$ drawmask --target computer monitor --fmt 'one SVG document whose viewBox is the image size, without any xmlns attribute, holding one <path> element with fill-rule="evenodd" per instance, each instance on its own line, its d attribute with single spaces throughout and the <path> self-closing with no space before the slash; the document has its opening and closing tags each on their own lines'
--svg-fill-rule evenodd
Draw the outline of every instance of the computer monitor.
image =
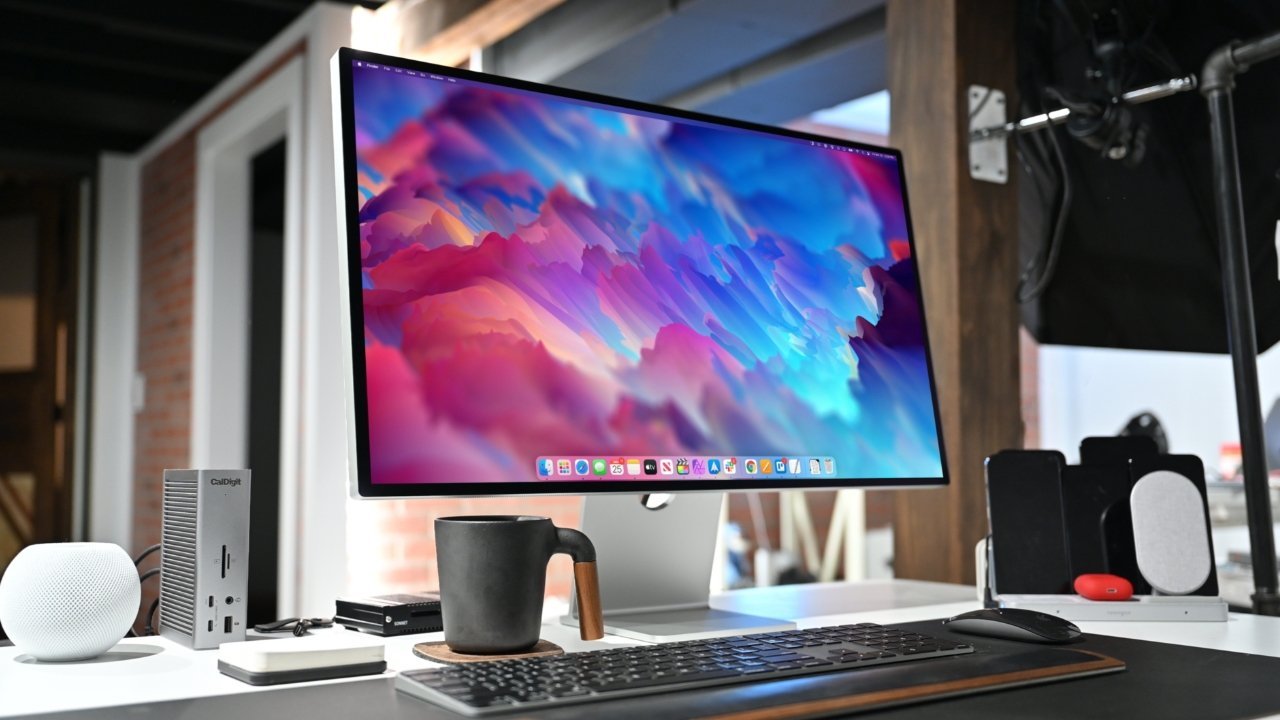
<svg viewBox="0 0 1280 720">
<path fill-rule="evenodd" d="M 943 485 L 948 481 L 901 158 L 894 150 L 343 48 L 334 58 L 335 111 L 348 373 L 348 429 L 353 490 L 362 498 L 586 493 L 584 528 L 598 546 L 607 627 L 639 638 L 743 630 L 739 620 L 706 607 L 711 558 L 723 491 Z M 658 513 L 635 501 L 634 494 L 683 493 Z"/>
</svg>

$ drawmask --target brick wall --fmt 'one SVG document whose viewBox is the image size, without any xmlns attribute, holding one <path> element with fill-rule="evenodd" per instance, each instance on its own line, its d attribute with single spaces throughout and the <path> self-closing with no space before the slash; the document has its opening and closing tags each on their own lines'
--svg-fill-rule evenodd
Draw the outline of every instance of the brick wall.
<svg viewBox="0 0 1280 720">
<path fill-rule="evenodd" d="M 536 515 L 550 517 L 557 526 L 580 528 L 581 497 L 558 496 L 522 498 L 507 497 L 428 500 L 349 501 L 347 514 L 348 588 L 352 594 L 380 594 L 438 588 L 433 527 L 434 518 L 456 515 Z M 572 562 L 566 555 L 556 555 L 548 566 L 547 597 L 568 598 L 571 592 Z"/>
<path fill-rule="evenodd" d="M 135 543 L 137 550 L 159 541 L 162 469 L 187 467 L 189 455 L 191 340 L 193 285 L 195 140 L 189 133 L 144 166 L 141 175 L 139 303 L 137 369 L 146 379 L 145 405 L 135 418 Z"/>
<path fill-rule="evenodd" d="M 133 494 L 134 502 L 134 553 L 160 541 L 162 480 L 163 469 L 189 466 L 192 337 L 195 164 L 195 135 L 189 132 L 142 167 L 140 182 L 139 271 L 137 369 L 145 378 L 145 404 L 135 417 Z M 142 607 L 148 608 L 159 584 L 149 581 L 144 588 Z"/>
</svg>

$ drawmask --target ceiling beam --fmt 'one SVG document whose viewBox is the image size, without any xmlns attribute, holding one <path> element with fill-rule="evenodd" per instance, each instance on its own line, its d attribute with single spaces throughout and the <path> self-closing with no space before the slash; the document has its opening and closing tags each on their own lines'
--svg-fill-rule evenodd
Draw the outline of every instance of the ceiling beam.
<svg viewBox="0 0 1280 720">
<path fill-rule="evenodd" d="M 23 98 L 22 102 L 0 103 L 0 118 L 21 118 L 33 124 L 52 121 L 75 127 L 125 131 L 152 134 L 158 131 L 185 109 L 185 103 L 153 99 L 120 96 L 112 92 L 53 85 L 10 78 L 0 78 L 0 97 Z"/>
<path fill-rule="evenodd" d="M 181 39 L 149 39 L 144 42 L 135 37 L 108 32 L 94 25 L 21 13 L 4 12 L 4 21 L 0 23 L 0 48 L 39 59 L 53 58 L 74 61 L 89 67 L 112 67 L 116 69 L 135 71 L 145 76 L 189 78 L 210 86 L 245 60 L 241 55 L 186 45 Z"/>
<path fill-rule="evenodd" d="M 34 0 L 0 0 L 0 10 L 17 15 L 89 26 L 98 31 L 168 44 L 176 44 L 188 47 L 200 47 L 242 57 L 252 54 L 260 44 L 235 36 L 230 36 L 156 21 L 122 17 L 118 10 L 106 11 L 99 8 L 81 8 L 61 3 L 38 2 Z"/>
<path fill-rule="evenodd" d="M 77 49 L 81 46 L 71 45 L 72 49 L 43 42 L 26 42 L 14 40 L 0 40 L 0 48 L 24 57 L 27 61 L 34 62 L 53 60 L 84 67 L 104 68 L 133 73 L 144 77 L 155 77 L 194 82 L 210 87 L 223 77 L 226 73 L 197 69 L 165 63 L 161 60 L 129 59 L 101 53 L 91 49 Z"/>
<path fill-rule="evenodd" d="M 13 177 L 59 177 L 92 175 L 96 167 L 96 153 L 66 153 L 55 151 L 35 151 L 27 149 L 15 149 L 0 147 L 0 181 Z"/>
<path fill-rule="evenodd" d="M 7 47 L 0 47 L 0 81 L 13 80 L 50 86 L 85 89 L 108 93 L 123 97 L 159 100 L 188 106 L 206 92 L 210 86 L 206 82 L 144 75 L 121 69 L 44 57 L 35 62 L 30 55 L 23 55 Z"/>
<path fill-rule="evenodd" d="M 579 89 L 769 123 L 782 122 L 884 87 L 884 0 L 806 0 L 802 3 L 778 3 L 774 0 L 569 0 L 484 52 L 483 70 L 503 75 Z"/>
<path fill-rule="evenodd" d="M 445 0 L 434 3 L 420 3 L 404 9 L 405 16 L 400 20 L 404 31 L 401 44 L 401 51 L 414 58 L 442 65 L 457 66 L 469 60 L 473 51 L 487 47 L 507 37 L 547 11 L 561 4 L 565 0 Z"/>
<path fill-rule="evenodd" d="M 223 0 L 227 2 L 231 2 L 249 6 L 262 8 L 285 14 L 291 19 L 304 11 L 312 4 L 314 0 Z M 384 0 L 341 0 L 344 4 L 357 5 L 367 9 L 375 10 L 384 4 Z"/>
<path fill-rule="evenodd" d="M 150 133 L 123 130 L 103 129 L 93 129 L 59 120 L 52 120 L 36 123 L 24 118 L 0 117 L 0 151 L 67 156 L 87 155 L 94 158 L 101 152 L 110 150 L 122 152 L 134 152 L 149 139 Z"/>
<path fill-rule="evenodd" d="M 798 66 L 807 64 L 823 56 L 840 52 L 851 45 L 884 35 L 885 26 L 885 8 L 878 7 L 862 15 L 803 39 L 704 83 L 659 100 L 659 104 L 685 108 L 698 108 L 775 75 L 779 75 Z"/>
<path fill-rule="evenodd" d="M 653 27 L 672 17 L 679 5 L 668 0 L 570 0 L 532 23 L 529 27 L 492 46 L 486 60 L 486 71 L 537 82 L 556 83 L 568 72 L 590 62 L 605 52 L 625 42 L 648 28 Z M 603 92 L 601 88 L 589 88 Z"/>
<path fill-rule="evenodd" d="M 260 8 L 271 11 L 284 14 L 291 17 L 295 16 L 310 4 L 309 0 L 226 0 L 224 1 Z"/>
</svg>

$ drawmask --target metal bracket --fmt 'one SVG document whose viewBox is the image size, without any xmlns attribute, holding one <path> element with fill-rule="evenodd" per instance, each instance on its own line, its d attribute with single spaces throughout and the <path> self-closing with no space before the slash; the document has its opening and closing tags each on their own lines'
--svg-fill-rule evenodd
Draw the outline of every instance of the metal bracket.
<svg viewBox="0 0 1280 720">
<path fill-rule="evenodd" d="M 1006 136 L 1002 134 L 978 138 L 975 132 L 979 129 L 1005 125 L 1007 117 L 1006 97 L 1003 91 L 979 85 L 970 85 L 968 91 L 969 169 L 970 178 L 1001 184 L 1008 183 L 1008 154 Z"/>
</svg>

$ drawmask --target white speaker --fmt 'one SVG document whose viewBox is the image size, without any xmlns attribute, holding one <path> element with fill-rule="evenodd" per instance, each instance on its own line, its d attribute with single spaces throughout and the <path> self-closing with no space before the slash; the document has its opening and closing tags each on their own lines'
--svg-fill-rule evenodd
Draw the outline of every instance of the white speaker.
<svg viewBox="0 0 1280 720">
<path fill-rule="evenodd" d="M 52 543 L 27 546 L 13 559 L 0 581 L 0 623 L 17 648 L 40 661 L 74 661 L 97 657 L 111 648 L 125 635 L 138 613 L 140 598 L 139 573 L 124 548 L 108 543 Z"/>
<path fill-rule="evenodd" d="M 1139 571 L 1156 592 L 1168 595 L 1184 595 L 1192 593 L 1204 585 L 1213 569 L 1210 538 L 1205 516 L 1205 501 L 1197 487 L 1187 478 L 1176 472 L 1161 470 L 1145 474 L 1131 489 L 1130 502 L 1136 558 Z"/>
</svg>

